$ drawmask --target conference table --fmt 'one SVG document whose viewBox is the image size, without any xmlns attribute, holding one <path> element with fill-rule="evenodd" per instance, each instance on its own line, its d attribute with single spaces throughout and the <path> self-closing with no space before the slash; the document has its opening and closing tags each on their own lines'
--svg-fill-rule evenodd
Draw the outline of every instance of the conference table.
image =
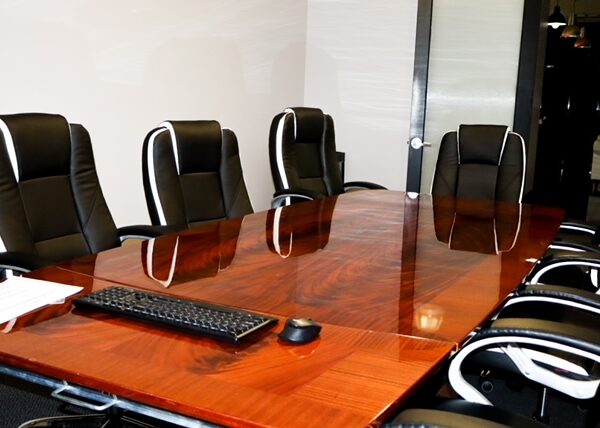
<svg viewBox="0 0 600 428">
<path fill-rule="evenodd" d="M 213 223 L 147 241 L 136 241 L 118 248 L 31 272 L 29 277 L 84 287 L 83 294 L 116 284 L 268 314 L 280 322 L 237 345 L 104 313 L 74 308 L 69 298 L 63 305 L 51 305 L 18 318 L 10 330 L 0 336 L 0 370 L 50 387 L 69 384 L 71 396 L 91 396 L 110 405 L 187 426 L 378 426 L 390 417 L 438 371 L 472 331 L 486 322 L 520 283 L 551 242 L 563 218 L 562 209 L 498 202 L 410 195 L 399 191 L 358 191 Z M 318 340 L 304 345 L 291 345 L 277 338 L 288 318 L 310 317 L 323 326 Z"/>
</svg>

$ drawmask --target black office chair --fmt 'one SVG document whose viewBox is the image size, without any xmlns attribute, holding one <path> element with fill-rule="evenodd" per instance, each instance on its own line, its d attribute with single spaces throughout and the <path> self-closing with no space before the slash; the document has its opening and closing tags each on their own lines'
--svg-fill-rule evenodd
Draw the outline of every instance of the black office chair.
<svg viewBox="0 0 600 428">
<path fill-rule="evenodd" d="M 271 124 L 269 142 L 269 151 L 271 171 L 275 189 L 272 206 L 286 205 L 296 201 L 317 199 L 325 196 L 338 195 L 350 190 L 369 189 L 385 189 L 385 187 L 373 183 L 358 181 L 343 183 L 339 165 L 337 160 L 334 125 L 332 117 L 317 108 L 296 107 L 289 108 L 275 116 Z"/>
<path fill-rule="evenodd" d="M 521 202 L 523 191 L 525 172 L 525 147 L 523 139 L 519 134 L 509 131 L 508 127 L 499 125 L 460 125 L 458 130 L 446 133 L 441 142 L 433 180 L 432 191 L 432 196 L 445 196 L 515 202 Z"/>
<path fill-rule="evenodd" d="M 452 359 L 449 370 L 449 379 L 453 389 L 465 400 L 488 405 L 493 402 L 494 389 L 503 382 L 513 391 L 503 397 L 512 397 L 514 404 L 529 401 L 518 396 L 527 387 L 537 391 L 531 400 L 539 400 L 529 411 L 537 413 L 538 420 L 547 420 L 550 402 L 563 406 L 570 405 L 571 410 L 588 407 L 588 422 L 598 421 L 597 410 L 600 378 L 597 369 L 600 358 L 600 339 L 597 314 L 587 317 L 578 309 L 565 307 L 563 313 L 569 316 L 555 320 L 550 320 L 538 313 L 533 316 L 516 315 L 510 306 L 502 315 L 473 335 Z M 586 326 L 581 322 L 572 322 L 583 318 L 592 322 Z M 549 305 L 544 303 L 542 308 L 548 311 Z M 501 401 L 495 405 L 507 405 Z"/>
<path fill-rule="evenodd" d="M 596 226 L 584 222 L 573 220 L 567 220 L 562 223 L 558 232 L 556 238 L 549 248 L 552 250 L 565 251 L 600 252 L 600 229 Z"/>
<path fill-rule="evenodd" d="M 253 212 L 242 173 L 237 140 L 233 131 L 223 128 L 215 121 L 166 121 L 147 134 L 143 147 L 143 176 L 145 195 L 152 224 L 191 227 L 208 222 L 227 218 L 240 217 Z"/>
<path fill-rule="evenodd" d="M 468 401 L 487 405 L 492 404 L 507 407 L 520 407 L 533 403 L 527 411 L 535 414 L 537 419 L 548 422 L 551 404 L 559 410 L 553 417 L 564 417 L 561 413 L 586 418 L 589 427 L 598 421 L 598 401 L 600 397 L 600 334 L 595 327 L 598 323 L 600 312 L 600 299 L 594 295 L 565 287 L 536 285 L 525 287 L 514 294 L 507 304 L 486 326 L 475 332 L 452 358 L 448 373 L 450 383 L 455 392 Z M 579 410 L 588 407 L 587 414 L 581 415 Z M 497 389 L 505 392 L 499 394 Z"/>
<path fill-rule="evenodd" d="M 0 269 L 3 275 L 18 274 L 69 259 L 91 254 L 119 246 L 123 240 L 132 237 L 145 238 L 158 236 L 172 229 L 164 227 L 140 226 L 116 227 L 104 198 L 98 179 L 89 134 L 82 125 L 70 124 L 60 115 L 37 113 L 0 115 Z"/>
<path fill-rule="evenodd" d="M 457 131 L 452 131 L 445 134 L 441 143 L 432 186 L 432 195 L 494 200 L 498 201 L 521 202 L 526 169 L 524 140 L 516 133 L 510 132 L 506 126 L 492 125 L 460 125 Z M 597 227 L 578 221 L 564 221 L 554 242 L 550 245 L 548 254 L 557 251 L 591 251 L 600 252 L 600 232 Z"/>
<path fill-rule="evenodd" d="M 138 226 L 116 227 L 104 198 L 96 172 L 90 137 L 86 129 L 80 124 L 69 124 L 65 118 L 59 115 L 38 113 L 0 115 L 0 268 L 18 273 L 26 272 L 40 267 L 119 246 L 124 239 L 131 237 L 156 237 L 171 229 L 151 226 Z"/>
</svg>

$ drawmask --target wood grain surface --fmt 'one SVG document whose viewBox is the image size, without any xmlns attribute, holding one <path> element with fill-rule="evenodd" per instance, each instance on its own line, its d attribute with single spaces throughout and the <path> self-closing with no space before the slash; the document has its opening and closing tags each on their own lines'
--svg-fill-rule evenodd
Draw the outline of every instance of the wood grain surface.
<svg viewBox="0 0 600 428">
<path fill-rule="evenodd" d="M 459 342 L 475 327 L 488 318 L 503 300 L 523 279 L 554 237 L 563 215 L 562 210 L 513 204 L 421 197 L 412 201 L 403 192 L 369 191 L 309 202 L 214 224 L 175 235 L 142 242 L 61 265 L 64 268 L 122 284 L 289 317 L 309 317 L 328 324 Z"/>
<path fill-rule="evenodd" d="M 11 332 L 0 336 L 0 361 L 5 364 L 116 395 L 120 397 L 208 421 L 230 426 L 263 426 L 296 427 L 338 426 L 357 427 L 380 423 L 431 373 L 443 364 L 455 344 L 334 325 L 324 324 L 320 338 L 309 344 L 298 346 L 282 343 L 277 336 L 284 326 L 284 318 L 274 327 L 240 346 L 110 315 L 74 309 L 68 303 L 61 306 L 55 305 L 22 318 Z M 36 276 L 82 286 L 88 291 L 113 285 L 107 282 L 53 268 L 37 272 Z"/>
<path fill-rule="evenodd" d="M 10 333 L 0 335 L 0 362 L 189 416 L 229 426 L 363 426 L 380 424 L 433 372 L 440 368 L 469 332 L 485 321 L 524 277 L 555 235 L 563 215 L 559 209 L 425 197 L 411 199 L 399 191 L 358 192 L 247 216 L 127 246 L 33 272 L 31 276 L 84 287 L 83 293 L 118 284 L 266 313 L 280 318 L 279 324 L 240 346 L 113 316 L 73 309 L 69 301 L 21 317 Z M 319 340 L 295 347 L 279 341 L 277 336 L 288 317 L 312 317 L 324 326 Z"/>
</svg>

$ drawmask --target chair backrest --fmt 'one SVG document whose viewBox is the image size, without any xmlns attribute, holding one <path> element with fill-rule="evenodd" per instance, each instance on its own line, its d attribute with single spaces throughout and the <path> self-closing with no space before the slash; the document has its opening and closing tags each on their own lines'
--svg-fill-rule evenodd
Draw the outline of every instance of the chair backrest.
<svg viewBox="0 0 600 428">
<path fill-rule="evenodd" d="M 89 134 L 83 126 L 76 124 L 69 124 L 65 118 L 59 115 L 39 113 L 0 115 L 0 251 L 19 251 L 40 256 L 54 262 L 94 253 L 120 245 L 117 229 L 104 198 L 98 179 Z"/>
<path fill-rule="evenodd" d="M 166 121 L 147 134 L 143 147 L 143 173 L 144 187 L 148 209 L 152 223 L 156 225 L 177 225 L 191 227 L 204 223 L 226 218 L 240 217 L 253 211 L 244 180 L 239 155 L 238 143 L 234 132 L 221 126 L 217 121 Z"/>
<path fill-rule="evenodd" d="M 276 191 L 287 189 L 303 189 L 329 196 L 344 193 L 344 187 L 336 154 L 334 123 L 330 115 L 324 113 L 318 108 L 297 107 L 287 109 L 274 117 L 270 129 L 269 152 L 272 176 Z"/>
<path fill-rule="evenodd" d="M 446 133 L 442 139 L 433 180 L 432 196 L 451 196 L 478 199 L 520 202 L 522 197 L 525 173 L 525 147 L 523 139 L 519 134 L 509 131 L 508 127 L 499 125 L 460 125 L 458 130 Z"/>
</svg>

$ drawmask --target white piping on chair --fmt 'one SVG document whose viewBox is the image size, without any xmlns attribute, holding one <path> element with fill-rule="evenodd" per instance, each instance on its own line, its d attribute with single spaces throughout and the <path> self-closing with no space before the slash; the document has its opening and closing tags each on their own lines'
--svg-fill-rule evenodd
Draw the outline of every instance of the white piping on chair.
<svg viewBox="0 0 600 428">
<path fill-rule="evenodd" d="M 0 132 L 2 132 L 10 161 L 12 166 L 14 176 L 16 181 L 19 182 L 18 171 L 18 163 L 16 153 L 12 136 L 8 127 L 4 121 L 0 119 Z M 7 249 L 0 235 L 0 252 L 6 252 Z"/>
<path fill-rule="evenodd" d="M 498 166 L 500 166 L 503 154 L 507 140 L 509 132 L 509 128 L 507 126 L 505 132 L 504 136 L 500 153 L 498 160 Z"/>
<path fill-rule="evenodd" d="M 463 360 L 473 352 L 481 348 L 485 348 L 495 344 L 506 354 L 517 367 L 523 376 L 536 382 L 579 399 L 587 399 L 593 397 L 600 383 L 599 379 L 589 381 L 573 379 L 558 375 L 550 370 L 535 364 L 519 349 L 517 344 L 521 343 L 554 349 L 582 357 L 600 363 L 600 357 L 589 352 L 573 347 L 556 343 L 545 339 L 539 339 L 531 337 L 507 336 L 492 337 L 469 343 L 459 351 L 451 361 L 448 371 L 449 382 L 454 390 L 464 399 L 482 404 L 490 405 L 492 403 L 465 379 L 461 371 Z"/>
<path fill-rule="evenodd" d="M 293 233 L 290 234 L 290 239 L 289 246 L 287 254 L 283 254 L 280 246 L 280 242 L 279 233 L 281 212 L 284 207 L 279 207 L 275 209 L 273 227 L 273 243 L 275 251 L 284 259 L 290 256 L 293 244 L 292 245 L 293 239 Z"/>
<path fill-rule="evenodd" d="M 522 206 L 519 202 L 519 216 L 517 224 L 517 230 L 512 244 L 510 248 L 504 251 L 506 251 L 507 252 L 512 250 L 516 244 L 518 238 L 520 233 L 520 229 L 522 217 Z"/>
<path fill-rule="evenodd" d="M 532 302 L 545 302 L 562 305 L 567 307 L 571 307 L 576 308 L 579 310 L 591 312 L 600 315 L 600 308 L 596 308 L 589 305 L 584 304 L 567 300 L 559 297 L 547 296 L 528 295 L 528 296 L 511 297 L 507 302 L 503 309 L 515 304 Z"/>
<path fill-rule="evenodd" d="M 166 122 L 162 122 L 159 126 L 164 127 L 169 131 L 171 138 L 176 165 L 178 175 L 180 172 L 179 160 L 178 153 L 178 148 L 175 131 L 172 124 L 168 121 L 164 121 Z"/>
<path fill-rule="evenodd" d="M 587 233 L 593 235 L 595 232 L 595 230 L 591 228 L 592 227 L 586 225 L 566 224 L 561 224 L 560 227 L 561 229 L 565 229 L 578 231 L 583 233 Z"/>
<path fill-rule="evenodd" d="M 163 209 L 158 192 L 158 186 L 156 180 L 156 174 L 155 170 L 153 153 L 154 151 L 154 145 L 156 137 L 163 132 L 169 130 L 165 128 L 161 128 L 152 133 L 149 139 L 148 146 L 147 155 L 147 159 L 146 159 L 148 167 L 149 179 L 152 196 L 154 203 L 159 219 L 160 225 L 167 225 L 166 220 Z"/>
<path fill-rule="evenodd" d="M 499 248 L 499 242 L 496 226 L 496 220 L 494 217 L 493 222 L 494 239 L 495 253 L 495 254 L 499 254 L 500 253 Z"/>
<path fill-rule="evenodd" d="M 294 110 L 290 108 L 286 108 L 284 111 L 285 114 L 289 113 L 293 114 L 294 118 L 294 138 L 298 137 L 297 136 L 297 123 Z"/>
<path fill-rule="evenodd" d="M 498 166 L 500 165 L 508 137 L 510 134 L 514 135 L 518 137 L 521 143 L 522 158 L 523 160 L 521 180 L 520 190 L 519 197 L 517 202 L 521 204 L 523 194 L 525 177 L 526 165 L 526 161 L 525 144 L 523 139 L 521 135 L 517 133 L 510 131 L 508 127 L 506 129 L 504 138 L 498 162 Z"/>
<path fill-rule="evenodd" d="M 458 165 L 462 164 L 461 163 L 460 154 L 460 129 L 461 125 L 459 125 L 456 131 L 457 135 L 457 157 Z"/>
<path fill-rule="evenodd" d="M 168 288 L 171 284 L 174 276 L 177 258 L 179 241 L 179 237 L 177 236 L 175 246 L 173 252 L 172 259 L 167 278 L 164 280 L 155 277 L 153 270 L 153 255 L 155 239 L 150 239 L 148 242 L 146 257 L 147 268 L 148 272 L 148 276 L 156 281 L 161 284 L 164 288 Z"/>
<path fill-rule="evenodd" d="M 538 271 L 529 282 L 532 284 L 538 284 L 542 276 L 547 272 L 555 268 L 567 266 L 586 266 L 594 269 L 598 269 L 598 264 L 593 262 L 589 262 L 584 260 L 579 261 L 573 260 L 567 260 L 565 261 L 557 262 L 545 266 Z M 596 294 L 600 293 L 600 289 L 595 291 Z"/>
<path fill-rule="evenodd" d="M 277 170 L 282 183 L 283 188 L 285 189 L 289 188 L 289 185 L 285 171 L 283 160 L 282 146 L 283 144 L 282 137 L 283 139 L 283 127 L 286 116 L 291 113 L 294 117 L 294 138 L 296 135 L 296 123 L 294 111 L 288 108 L 284 110 L 284 115 L 280 119 L 277 127 L 276 136 L 276 143 L 275 143 Z"/>
<path fill-rule="evenodd" d="M 525 143 L 523 138 L 520 134 L 512 132 L 510 133 L 515 135 L 520 139 L 521 143 L 522 155 L 523 163 L 522 168 L 523 172 L 521 182 L 521 188 L 518 202 L 521 203 L 523 194 L 525 177 L 526 165 L 526 160 Z"/>
<path fill-rule="evenodd" d="M 2 132 L 5 141 L 8 154 L 12 167 L 14 176 L 16 181 L 19 182 L 18 167 L 18 162 L 12 136 L 8 127 L 4 121 L 0 119 L 0 132 Z"/>
</svg>

